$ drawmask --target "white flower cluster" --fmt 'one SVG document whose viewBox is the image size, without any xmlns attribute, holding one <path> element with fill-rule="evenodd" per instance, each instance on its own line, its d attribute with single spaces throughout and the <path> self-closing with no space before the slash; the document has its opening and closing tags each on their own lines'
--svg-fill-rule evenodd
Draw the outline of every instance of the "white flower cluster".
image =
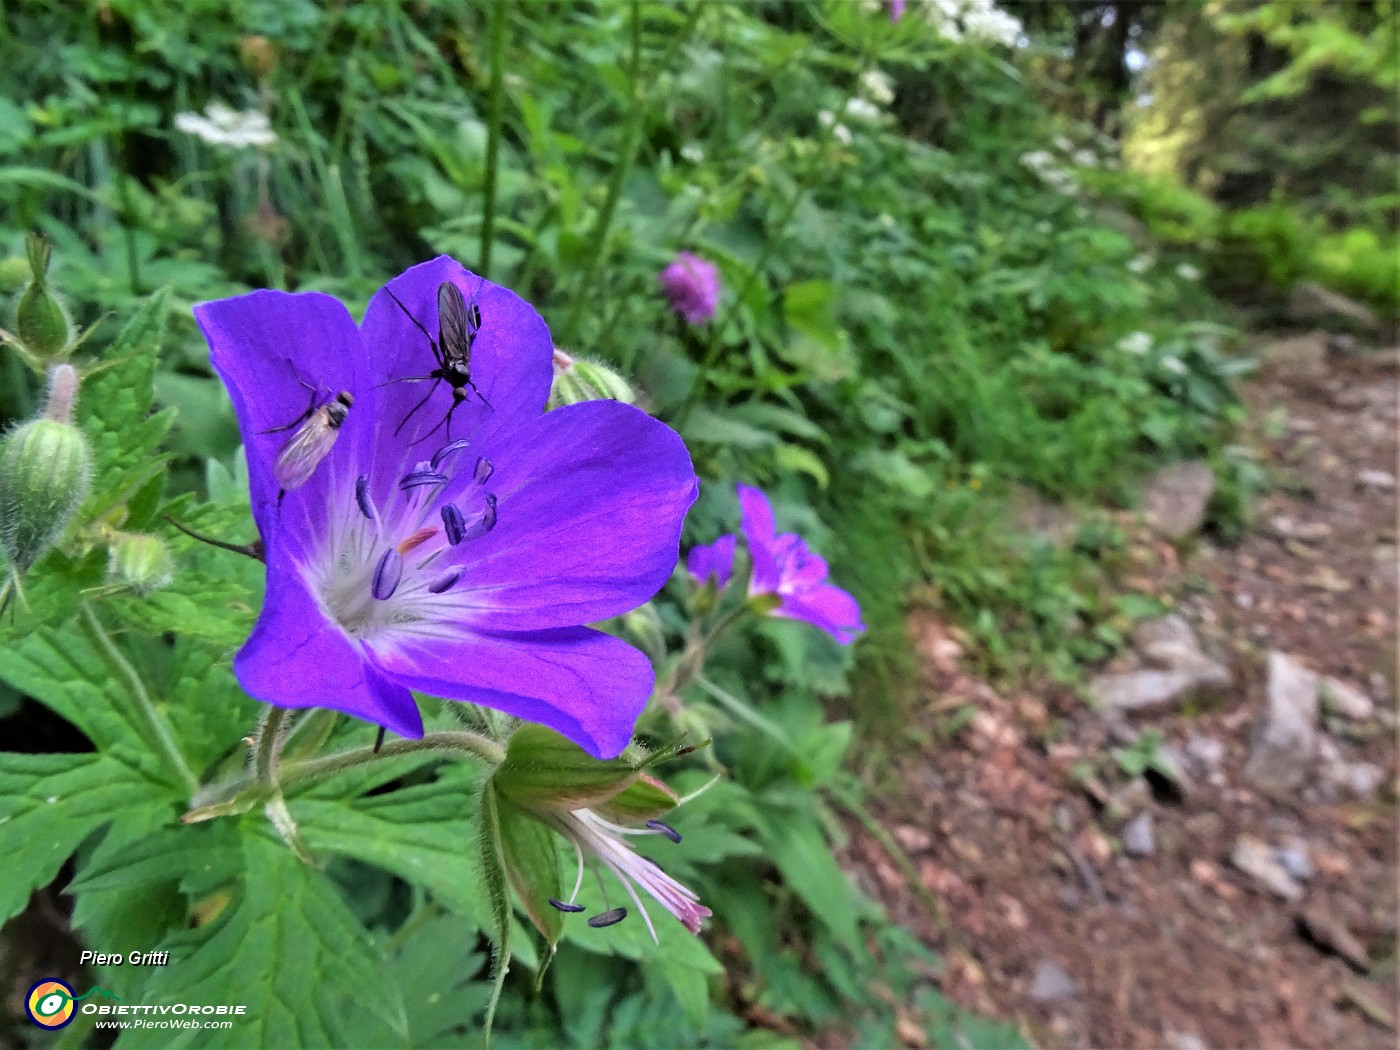
<svg viewBox="0 0 1400 1050">
<path fill-rule="evenodd" d="M 865 96 L 878 106 L 886 106 L 892 103 L 895 97 L 893 81 L 889 75 L 877 69 L 872 69 L 864 73 L 860 79 L 860 87 Z"/>
<path fill-rule="evenodd" d="M 1131 333 L 1121 339 L 1118 345 L 1124 351 L 1137 355 L 1145 355 L 1150 351 L 1153 345 L 1152 337 L 1148 333 L 1139 330 Z"/>
<path fill-rule="evenodd" d="M 210 103 L 203 115 L 191 112 L 182 112 L 176 115 L 174 122 L 178 130 L 195 136 L 208 144 L 227 146 L 237 149 L 270 146 L 278 140 L 265 113 L 255 110 L 240 112 L 218 103 Z"/>
<path fill-rule="evenodd" d="M 851 131 L 845 124 L 838 122 L 835 115 L 829 110 L 821 110 L 818 115 L 818 119 L 822 126 L 829 129 L 837 140 L 844 145 L 850 145 L 853 138 Z"/>
<path fill-rule="evenodd" d="M 992 0 L 932 0 L 924 9 L 929 20 L 942 36 L 949 40 L 1000 44 L 1009 47 L 1020 46 L 1024 40 L 1023 26 L 1020 20 L 997 7 Z"/>
<path fill-rule="evenodd" d="M 1035 150 L 1022 154 L 1018 160 L 1023 166 L 1037 174 L 1047 185 L 1063 194 L 1069 195 L 1075 192 L 1077 185 L 1073 177 L 1060 166 L 1056 158 L 1046 150 Z"/>
</svg>

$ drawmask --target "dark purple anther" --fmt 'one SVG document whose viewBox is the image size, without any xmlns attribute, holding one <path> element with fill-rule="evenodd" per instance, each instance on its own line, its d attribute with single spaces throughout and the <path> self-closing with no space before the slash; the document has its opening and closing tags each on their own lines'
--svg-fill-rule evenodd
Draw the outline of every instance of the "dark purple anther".
<svg viewBox="0 0 1400 1050">
<path fill-rule="evenodd" d="M 431 458 L 430 464 L 435 471 L 442 462 L 452 453 L 468 447 L 470 443 L 468 439 L 463 438 L 451 442 L 436 451 Z"/>
<path fill-rule="evenodd" d="M 479 457 L 475 465 L 474 472 L 474 480 L 479 484 L 485 484 L 494 472 L 494 467 L 492 463 L 484 457 Z"/>
<path fill-rule="evenodd" d="M 389 548 L 381 557 L 377 565 L 372 582 L 372 596 L 378 600 L 387 600 L 394 594 L 402 577 L 403 563 L 402 555 L 393 548 Z"/>
<path fill-rule="evenodd" d="M 492 494 L 487 494 L 485 498 L 486 502 L 486 507 L 479 518 L 464 533 L 464 539 L 474 539 L 489 533 L 495 526 L 497 519 L 497 497 Z"/>
<path fill-rule="evenodd" d="M 440 594 L 448 590 L 456 584 L 460 579 L 462 575 L 462 569 L 454 569 L 428 586 L 428 592 L 435 594 Z"/>
<path fill-rule="evenodd" d="M 569 913 L 576 913 L 584 911 L 585 907 L 582 905 L 563 902 L 553 898 L 549 898 L 548 903 L 556 909 L 562 912 Z"/>
<path fill-rule="evenodd" d="M 644 823 L 646 827 L 662 834 L 674 843 L 678 843 L 682 841 L 682 836 L 673 828 L 667 824 L 659 820 L 649 820 Z"/>
<path fill-rule="evenodd" d="M 367 475 L 361 475 L 356 479 L 355 494 L 357 503 L 362 514 L 368 519 L 373 519 L 373 513 L 369 493 L 369 479 Z"/>
<path fill-rule="evenodd" d="M 460 511 L 455 505 L 449 503 L 443 505 L 440 511 L 448 541 L 454 546 L 462 542 L 465 537 L 465 528 L 463 516 Z"/>
<path fill-rule="evenodd" d="M 429 485 L 438 485 L 445 484 L 448 479 L 447 475 L 431 470 L 418 469 L 411 472 L 402 477 L 399 484 L 401 491 Z"/>
<path fill-rule="evenodd" d="M 604 928 L 615 924 L 623 920 L 628 915 L 627 908 L 616 908 L 592 917 L 586 921 L 589 926 L 595 928 Z"/>
</svg>

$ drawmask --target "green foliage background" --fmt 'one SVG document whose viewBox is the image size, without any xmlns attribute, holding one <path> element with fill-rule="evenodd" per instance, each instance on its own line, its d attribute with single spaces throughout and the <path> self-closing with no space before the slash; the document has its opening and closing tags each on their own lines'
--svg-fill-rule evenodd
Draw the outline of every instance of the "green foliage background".
<svg viewBox="0 0 1400 1050">
<path fill-rule="evenodd" d="M 1178 181 L 1117 168 L 1117 147 L 1095 126 L 1044 101 L 1067 26 L 1047 14 L 1021 49 L 945 39 L 912 7 L 899 23 L 859 3 L 400 3 L 321 5 L 305 0 L 113 0 L 85 5 L 29 0 L 6 4 L 0 59 L 0 279 L 11 292 L 24 282 L 22 235 L 40 228 L 55 244 L 53 280 L 80 321 L 98 323 L 83 364 L 110 363 L 85 382 L 81 421 L 99 454 L 96 491 L 65 541 L 27 581 L 29 609 L 0 627 L 0 711 L 31 725 L 38 704 L 82 736 L 63 753 L 0 754 L 4 916 L 52 882 L 73 899 L 72 925 L 87 945 L 170 950 L 182 963 L 162 972 L 99 967 L 92 979 L 133 1001 L 246 1001 L 258 1045 L 452 1045 L 478 1040 L 488 995 L 489 894 L 473 855 L 480 764 L 397 757 L 288 796 L 311 867 L 284 846 L 260 811 L 181 826 L 196 785 L 237 771 L 257 713 L 227 668 L 260 603 L 257 565 L 170 534 L 161 515 L 240 542 L 252 537 L 233 418 L 188 311 L 192 303 L 264 286 L 332 291 L 358 309 L 381 283 L 407 265 L 446 251 L 538 306 L 561 347 L 612 363 L 633 379 L 646 406 L 685 436 L 705 485 L 686 542 L 707 542 L 736 523 L 733 481 L 759 484 L 774 496 L 782 527 L 803 532 L 862 601 L 872 631 L 851 656 L 799 625 L 768 621 L 729 640 L 685 697 L 690 727 L 715 746 L 665 771 L 682 794 L 725 776 L 675 816 L 684 842 L 658 855 L 715 910 L 715 931 L 698 940 L 663 918 L 656 947 L 636 921 L 601 931 L 572 923 L 538 995 L 538 951 L 516 918 L 516 959 L 496 1021 L 502 1045 L 796 1045 L 745 1020 L 757 1007 L 799 1034 L 838 1029 L 865 1046 L 894 1041 L 889 995 L 909 1005 L 934 1045 L 1015 1045 L 1014 1031 L 953 1010 L 928 980 L 937 960 L 852 885 L 832 856 L 862 791 L 847 759 L 854 739 L 879 743 L 914 702 L 901 620 L 911 593 L 962 620 L 994 674 L 1072 676 L 1117 647 L 1133 610 L 1106 587 L 1105 542 L 1056 549 L 1007 528 L 1007 495 L 1125 506 L 1152 464 L 1195 455 L 1225 463 L 1234 419 L 1232 333 L 1186 264 L 1201 226 L 1220 227 L 1220 206 Z M 105 586 L 102 526 L 167 535 L 179 561 L 175 583 L 146 597 Z M 715 322 L 689 329 L 667 312 L 655 275 L 682 248 L 715 260 L 726 288 Z M 243 151 L 208 145 L 173 128 L 174 115 L 220 101 L 269 115 L 277 144 Z M 3 348 L 0 414 L 16 420 L 33 412 L 39 386 Z M 686 623 L 680 584 L 661 596 L 645 629 L 673 648 Z M 326 726 L 328 746 L 363 745 L 364 726 Z M 248 1044 L 249 1028 L 190 1038 Z M 884 104 L 868 75 L 887 74 L 896 96 Z M 1254 246 L 1273 242 L 1235 215 L 1235 227 Z M 668 724 L 652 711 L 641 730 L 660 737 Z M 128 1030 L 119 1045 L 169 1040 Z"/>
</svg>

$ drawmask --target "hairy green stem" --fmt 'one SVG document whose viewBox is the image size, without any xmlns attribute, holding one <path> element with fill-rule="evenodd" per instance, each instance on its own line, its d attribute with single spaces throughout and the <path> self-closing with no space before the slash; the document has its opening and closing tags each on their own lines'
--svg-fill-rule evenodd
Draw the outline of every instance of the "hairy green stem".
<svg viewBox="0 0 1400 1050">
<path fill-rule="evenodd" d="M 116 647 L 98 619 L 90 604 L 84 600 L 79 609 L 87 632 L 107 661 L 125 681 L 132 701 L 132 708 L 147 730 L 154 744 L 191 794 L 199 788 L 199 782 L 178 747 L 170 728 L 156 709 L 147 690 L 136 671 Z"/>
<path fill-rule="evenodd" d="M 278 760 L 284 736 L 283 727 L 288 715 L 287 709 L 271 705 L 263 717 L 255 738 L 254 753 L 254 773 L 257 783 L 268 788 L 275 787 L 277 783 Z"/>
<path fill-rule="evenodd" d="M 358 748 L 282 767 L 281 784 L 286 787 L 318 781 L 345 770 L 379 758 L 385 758 L 424 751 L 441 751 L 472 756 L 497 765 L 504 761 L 505 751 L 501 745 L 483 735 L 463 730 L 432 733 L 418 740 L 399 740 L 387 743 L 376 753 L 372 747 Z"/>
<path fill-rule="evenodd" d="M 641 15 L 640 0 L 631 0 L 631 51 L 629 67 L 630 106 L 621 144 L 611 175 L 604 203 L 594 224 L 587 253 L 588 263 L 581 279 L 576 285 L 571 306 L 562 329 L 565 336 L 564 345 L 573 345 L 577 338 L 577 323 L 584 306 L 592 297 L 590 293 L 595 275 L 604 257 L 615 212 L 627 177 L 633 165 L 640 140 L 644 113 L 641 95 Z"/>
<path fill-rule="evenodd" d="M 480 274 L 489 279 L 492 250 L 494 238 L 500 143 L 503 115 L 504 44 L 508 17 L 508 0 L 495 0 L 491 13 L 489 46 L 491 67 L 488 94 L 488 133 L 484 189 L 484 209 L 481 235 Z"/>
</svg>

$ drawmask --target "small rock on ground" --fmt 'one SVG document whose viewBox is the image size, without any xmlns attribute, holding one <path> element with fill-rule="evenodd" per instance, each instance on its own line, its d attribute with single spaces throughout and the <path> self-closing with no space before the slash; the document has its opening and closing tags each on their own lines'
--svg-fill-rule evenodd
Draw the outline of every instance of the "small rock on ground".
<svg viewBox="0 0 1400 1050">
<path fill-rule="evenodd" d="M 1231 861 L 1234 866 L 1264 888 L 1285 900 L 1296 901 L 1302 896 L 1302 887 L 1277 860 L 1272 849 L 1262 841 L 1248 836 L 1241 836 L 1231 854 Z"/>
<path fill-rule="evenodd" d="M 1298 788 L 1309 775 L 1317 747 L 1317 722 L 1320 677 L 1290 656 L 1276 651 L 1268 653 L 1266 697 L 1266 707 L 1257 730 L 1252 752 L 1245 769 L 1246 776 L 1258 787 L 1273 794 L 1283 794 Z"/>
<path fill-rule="evenodd" d="M 1089 683 L 1088 692 L 1105 710 L 1123 713 L 1142 713 L 1162 710 L 1183 704 L 1199 694 L 1228 687 L 1231 679 L 1228 668 L 1208 662 L 1195 668 L 1165 671 L 1157 670 L 1143 670 L 1095 676 Z"/>
<path fill-rule="evenodd" d="M 1207 506 L 1216 486 L 1216 478 L 1209 464 L 1202 460 L 1194 460 L 1170 465 L 1156 472 L 1148 481 L 1144 497 L 1144 507 L 1147 519 L 1159 533 L 1168 538 L 1175 539 L 1195 532 L 1203 522 Z"/>
<path fill-rule="evenodd" d="M 1321 680 L 1320 699 L 1323 707 L 1329 711 L 1357 721 L 1369 720 L 1374 714 L 1374 701 L 1359 688 L 1335 678 L 1328 677 Z"/>
<path fill-rule="evenodd" d="M 1313 904 L 1300 911 L 1296 917 L 1297 924 L 1301 932 L 1318 947 L 1336 954 L 1362 973 L 1370 967 L 1369 956 L 1364 946 L 1347 927 L 1345 923 L 1331 913 L 1320 904 Z"/>
<path fill-rule="evenodd" d="M 1314 282 L 1302 282 L 1295 286 L 1289 294 L 1287 308 L 1289 317 L 1297 322 L 1322 324 L 1337 323 L 1367 331 L 1375 331 L 1379 325 L 1376 314 L 1368 307 L 1339 293 Z"/>
<path fill-rule="evenodd" d="M 1365 469 L 1358 472 L 1356 481 L 1363 486 L 1388 491 L 1394 490 L 1397 486 L 1397 481 L 1394 474 L 1386 471 L 1373 469 Z"/>
<path fill-rule="evenodd" d="M 1030 998 L 1037 1003 L 1049 1003 L 1072 997 L 1078 994 L 1078 985 L 1065 970 L 1051 960 L 1044 959 L 1037 963 L 1033 979 L 1028 993 Z"/>
<path fill-rule="evenodd" d="M 1155 850 L 1152 813 L 1145 811 L 1135 817 L 1122 829 L 1121 836 L 1124 848 L 1131 856 L 1150 856 Z"/>
</svg>

